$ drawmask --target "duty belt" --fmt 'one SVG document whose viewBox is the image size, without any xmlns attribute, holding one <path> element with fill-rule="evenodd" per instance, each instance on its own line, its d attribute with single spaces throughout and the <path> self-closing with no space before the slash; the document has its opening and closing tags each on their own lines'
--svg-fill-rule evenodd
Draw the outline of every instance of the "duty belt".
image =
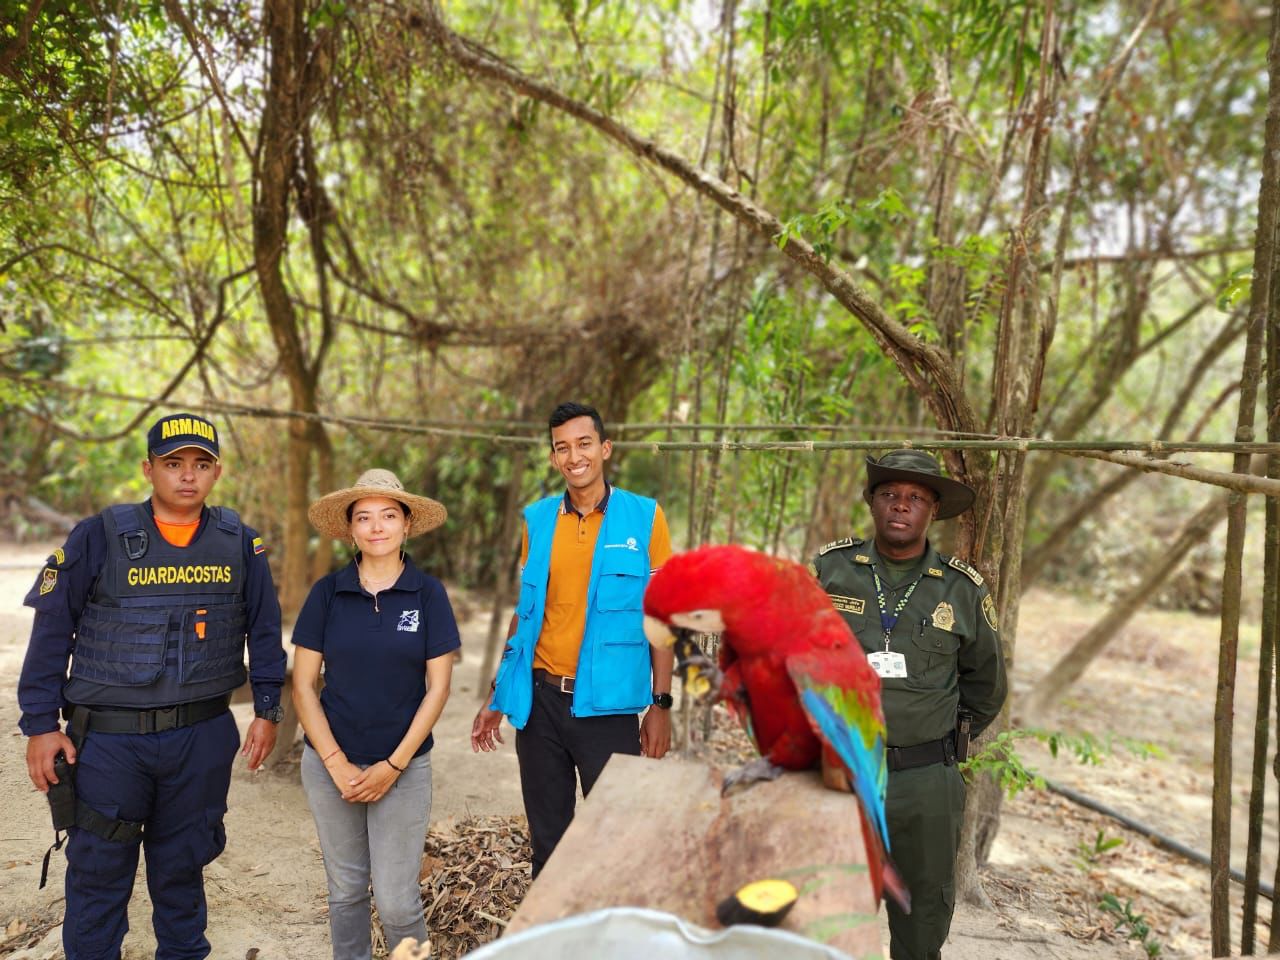
<svg viewBox="0 0 1280 960">
<path fill-rule="evenodd" d="M 219 715 L 229 709 L 230 693 L 216 698 L 167 707 L 141 710 L 124 708 L 87 706 L 79 705 L 70 707 L 68 715 L 74 726 L 80 726 L 85 732 L 150 734 L 185 727 Z M 87 714 L 87 720 L 79 720 L 81 714 Z"/>
<path fill-rule="evenodd" d="M 543 669 L 533 669 L 533 675 L 535 680 L 553 688 L 564 694 L 572 694 L 574 690 L 574 677 L 554 675 Z"/>
<path fill-rule="evenodd" d="M 894 771 L 909 769 L 931 765 L 936 763 L 955 764 L 956 760 L 954 732 L 942 738 L 907 747 L 886 747 L 886 758 L 888 769 Z"/>
</svg>

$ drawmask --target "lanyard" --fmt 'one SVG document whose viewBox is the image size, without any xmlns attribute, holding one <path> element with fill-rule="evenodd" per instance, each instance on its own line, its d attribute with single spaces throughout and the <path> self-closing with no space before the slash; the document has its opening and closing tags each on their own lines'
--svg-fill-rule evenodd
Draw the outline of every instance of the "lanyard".
<svg viewBox="0 0 1280 960">
<path fill-rule="evenodd" d="M 908 587 L 895 606 L 891 614 L 887 609 L 884 586 L 873 564 L 871 570 L 873 577 L 881 624 L 884 634 L 885 652 L 889 650 L 891 632 L 924 574 L 923 570 Z"/>
</svg>

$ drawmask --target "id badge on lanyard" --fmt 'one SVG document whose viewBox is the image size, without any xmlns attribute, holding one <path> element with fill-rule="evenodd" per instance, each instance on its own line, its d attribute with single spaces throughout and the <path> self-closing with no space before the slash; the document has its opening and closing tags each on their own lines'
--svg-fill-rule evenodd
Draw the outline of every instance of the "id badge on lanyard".
<svg viewBox="0 0 1280 960">
<path fill-rule="evenodd" d="M 905 656 L 900 653 L 886 651 L 870 653 L 867 657 L 868 662 L 881 679 L 908 678 Z"/>
<path fill-rule="evenodd" d="M 905 655 L 889 650 L 892 631 L 920 580 L 919 575 L 904 593 L 891 614 L 886 607 L 885 594 L 882 582 L 873 565 L 872 570 L 884 641 L 884 650 L 867 655 L 868 662 L 881 679 L 904 679 L 908 676 Z"/>
</svg>

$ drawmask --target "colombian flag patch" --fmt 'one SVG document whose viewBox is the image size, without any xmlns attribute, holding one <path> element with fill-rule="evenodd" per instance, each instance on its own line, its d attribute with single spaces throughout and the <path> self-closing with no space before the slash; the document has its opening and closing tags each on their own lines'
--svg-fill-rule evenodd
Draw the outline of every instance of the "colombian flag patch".
<svg viewBox="0 0 1280 960">
<path fill-rule="evenodd" d="M 264 553 L 266 549 L 262 537 L 255 537 L 252 542 L 253 551 L 254 555 L 258 555 Z"/>
</svg>

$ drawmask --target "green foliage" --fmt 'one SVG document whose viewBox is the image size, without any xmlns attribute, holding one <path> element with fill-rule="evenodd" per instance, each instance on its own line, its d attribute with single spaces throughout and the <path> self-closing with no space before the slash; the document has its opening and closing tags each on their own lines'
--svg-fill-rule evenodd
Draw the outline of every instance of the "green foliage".
<svg viewBox="0 0 1280 960">
<path fill-rule="evenodd" d="M 1025 765 L 1015 746 L 1016 741 L 1030 735 L 1028 731 L 1018 730 L 1002 731 L 986 743 L 981 750 L 960 765 L 961 771 L 968 775 L 984 774 L 995 780 L 1007 797 L 1011 799 L 1024 790 L 1030 788 L 1041 790 L 1045 788 L 1044 778 Z"/>
<path fill-rule="evenodd" d="M 11 191 L 24 192 L 67 162 L 82 139 L 105 135 L 121 117 L 153 109 L 154 64 L 147 61 L 167 60 L 161 38 L 165 20 L 162 0 L 129 0 L 116 4 L 110 14 L 89 0 L 45 0 L 27 33 L 20 32 L 34 4 L 20 1 L 8 5 L 0 32 L 0 56 L 13 59 L 7 77 L 0 77 L 0 198 Z"/>
<path fill-rule="evenodd" d="M 1080 764 L 1097 766 L 1119 746 L 1135 756 L 1146 758 L 1163 756 L 1163 751 L 1154 743 L 1109 735 L 1099 738 L 1088 732 L 1073 734 L 1029 728 L 1020 728 L 1001 732 L 984 744 L 982 749 L 960 766 L 966 774 L 984 774 L 994 779 L 1010 799 L 1027 788 L 1045 789 L 1044 777 L 1026 766 L 1016 747 L 1017 741 L 1031 739 L 1043 743 L 1055 759 L 1064 750 L 1074 755 Z"/>
<path fill-rule="evenodd" d="M 1 399 L 93 437 L 114 435 L 137 409 L 100 394 L 223 400 L 284 409 L 298 401 L 278 359 L 296 346 L 317 368 L 316 400 L 326 414 L 478 420 L 544 409 L 570 395 L 590 397 L 612 418 L 664 419 L 673 400 L 702 420 L 932 425 L 930 410 L 860 323 L 777 251 L 802 237 L 921 339 L 956 357 L 974 410 L 988 410 L 1000 312 L 1011 292 L 1044 310 L 1050 231 L 1033 244 L 1039 222 L 1058 224 L 1064 187 L 1079 159 L 1084 176 L 1067 256 L 1233 247 L 1252 221 L 1259 139 L 1248 122 L 1263 103 L 1265 38 L 1207 4 L 1172 10 L 1141 44 L 1118 97 L 1101 116 L 1096 154 L 1077 159 L 1080 125 L 1096 104 L 1100 77 L 1135 11 L 1111 0 L 1091 0 L 1061 12 L 1052 64 L 1037 59 L 1043 7 L 1020 0 L 796 0 L 739 6 L 736 24 L 721 24 L 705 3 L 493 0 L 446 6 L 449 25 L 509 63 L 662 144 L 786 220 L 773 246 L 564 112 L 452 68 L 396 6 L 313 0 L 303 10 L 305 62 L 332 72 L 306 94 L 309 157 L 295 173 L 283 254 L 288 297 L 298 316 L 298 344 L 279 341 L 266 327 L 254 278 L 221 281 L 254 261 L 255 156 L 267 93 L 261 10 L 249 3 L 184 5 L 223 87 L 216 94 L 161 0 L 46 0 L 25 47 L 13 47 L 30 4 L 17 2 L 0 27 L 0 53 L 16 53 L 0 84 Z M 1103 265 L 1069 270 L 1045 380 L 1043 429 L 1098 390 L 1113 391 L 1091 424 L 1110 436 L 1171 395 L 1205 329 L 1172 336 L 1144 369 L 1114 371 L 1104 363 L 1125 346 L 1106 324 L 1143 288 L 1159 294 L 1141 307 L 1137 341 L 1153 340 L 1197 293 L 1175 273 Z M 353 463 L 375 460 L 443 490 L 459 536 L 431 541 L 432 565 L 472 583 L 491 580 L 510 452 L 472 438 L 328 426 L 339 481 Z M 857 492 L 862 450 L 819 455 L 779 453 L 724 456 L 713 534 L 797 552 L 864 518 Z M 27 483 L 61 506 L 100 500 L 135 483 L 135 445 L 61 442 L 27 414 L 9 413 L 4 436 L 35 467 Z M 278 422 L 262 430 L 234 419 L 243 443 L 220 493 L 247 496 L 268 525 L 282 515 Z M 695 499 L 688 480 L 709 458 L 633 451 L 620 460 L 619 476 L 675 507 Z M 1037 127 L 1031 96 L 1044 70 L 1057 70 L 1045 193 L 1025 223 L 1027 143 Z M 1058 462 L 1055 505 L 1085 494 L 1091 471 Z M 1237 269 L 1221 291 L 1228 309 L 1248 295 L 1247 272 Z M 531 496 L 547 478 L 535 454 L 522 492 Z M 1012 292 L 1006 266 L 1016 251 L 1027 258 Z M 227 305 L 215 336 L 200 349 L 222 295 Z M 1048 523 L 1052 510 L 1028 510 L 1032 523 Z M 781 439 L 826 439 L 792 430 Z"/>
<path fill-rule="evenodd" d="M 830 261 L 837 235 L 844 227 L 850 227 L 860 236 L 874 236 L 890 231 L 911 217 L 911 212 L 900 195 L 894 189 L 886 189 L 872 199 L 856 202 L 841 199 L 827 203 L 811 214 L 797 214 L 783 223 L 783 229 L 774 239 L 779 249 L 784 249 L 791 237 L 806 239 L 824 261 Z"/>
<path fill-rule="evenodd" d="M 1154 937 L 1154 933 L 1143 914 L 1134 912 L 1132 899 L 1127 899 L 1122 904 L 1117 896 L 1111 893 L 1105 893 L 1099 905 L 1102 909 L 1116 917 L 1116 931 L 1127 939 L 1138 941 L 1148 957 L 1153 958 L 1162 955 L 1162 944 Z"/>
<path fill-rule="evenodd" d="M 1234 309 L 1236 305 L 1247 300 L 1251 294 L 1253 277 L 1253 266 L 1249 265 L 1232 271 L 1219 289 L 1216 301 L 1217 309 L 1223 312 L 1229 312 Z"/>
<path fill-rule="evenodd" d="M 1087 872 L 1093 869 L 1104 855 L 1124 845 L 1125 841 L 1120 837 L 1107 837 L 1102 829 L 1099 829 L 1095 837 L 1089 840 L 1079 842 L 1076 848 L 1077 852 L 1076 865 Z"/>
</svg>

